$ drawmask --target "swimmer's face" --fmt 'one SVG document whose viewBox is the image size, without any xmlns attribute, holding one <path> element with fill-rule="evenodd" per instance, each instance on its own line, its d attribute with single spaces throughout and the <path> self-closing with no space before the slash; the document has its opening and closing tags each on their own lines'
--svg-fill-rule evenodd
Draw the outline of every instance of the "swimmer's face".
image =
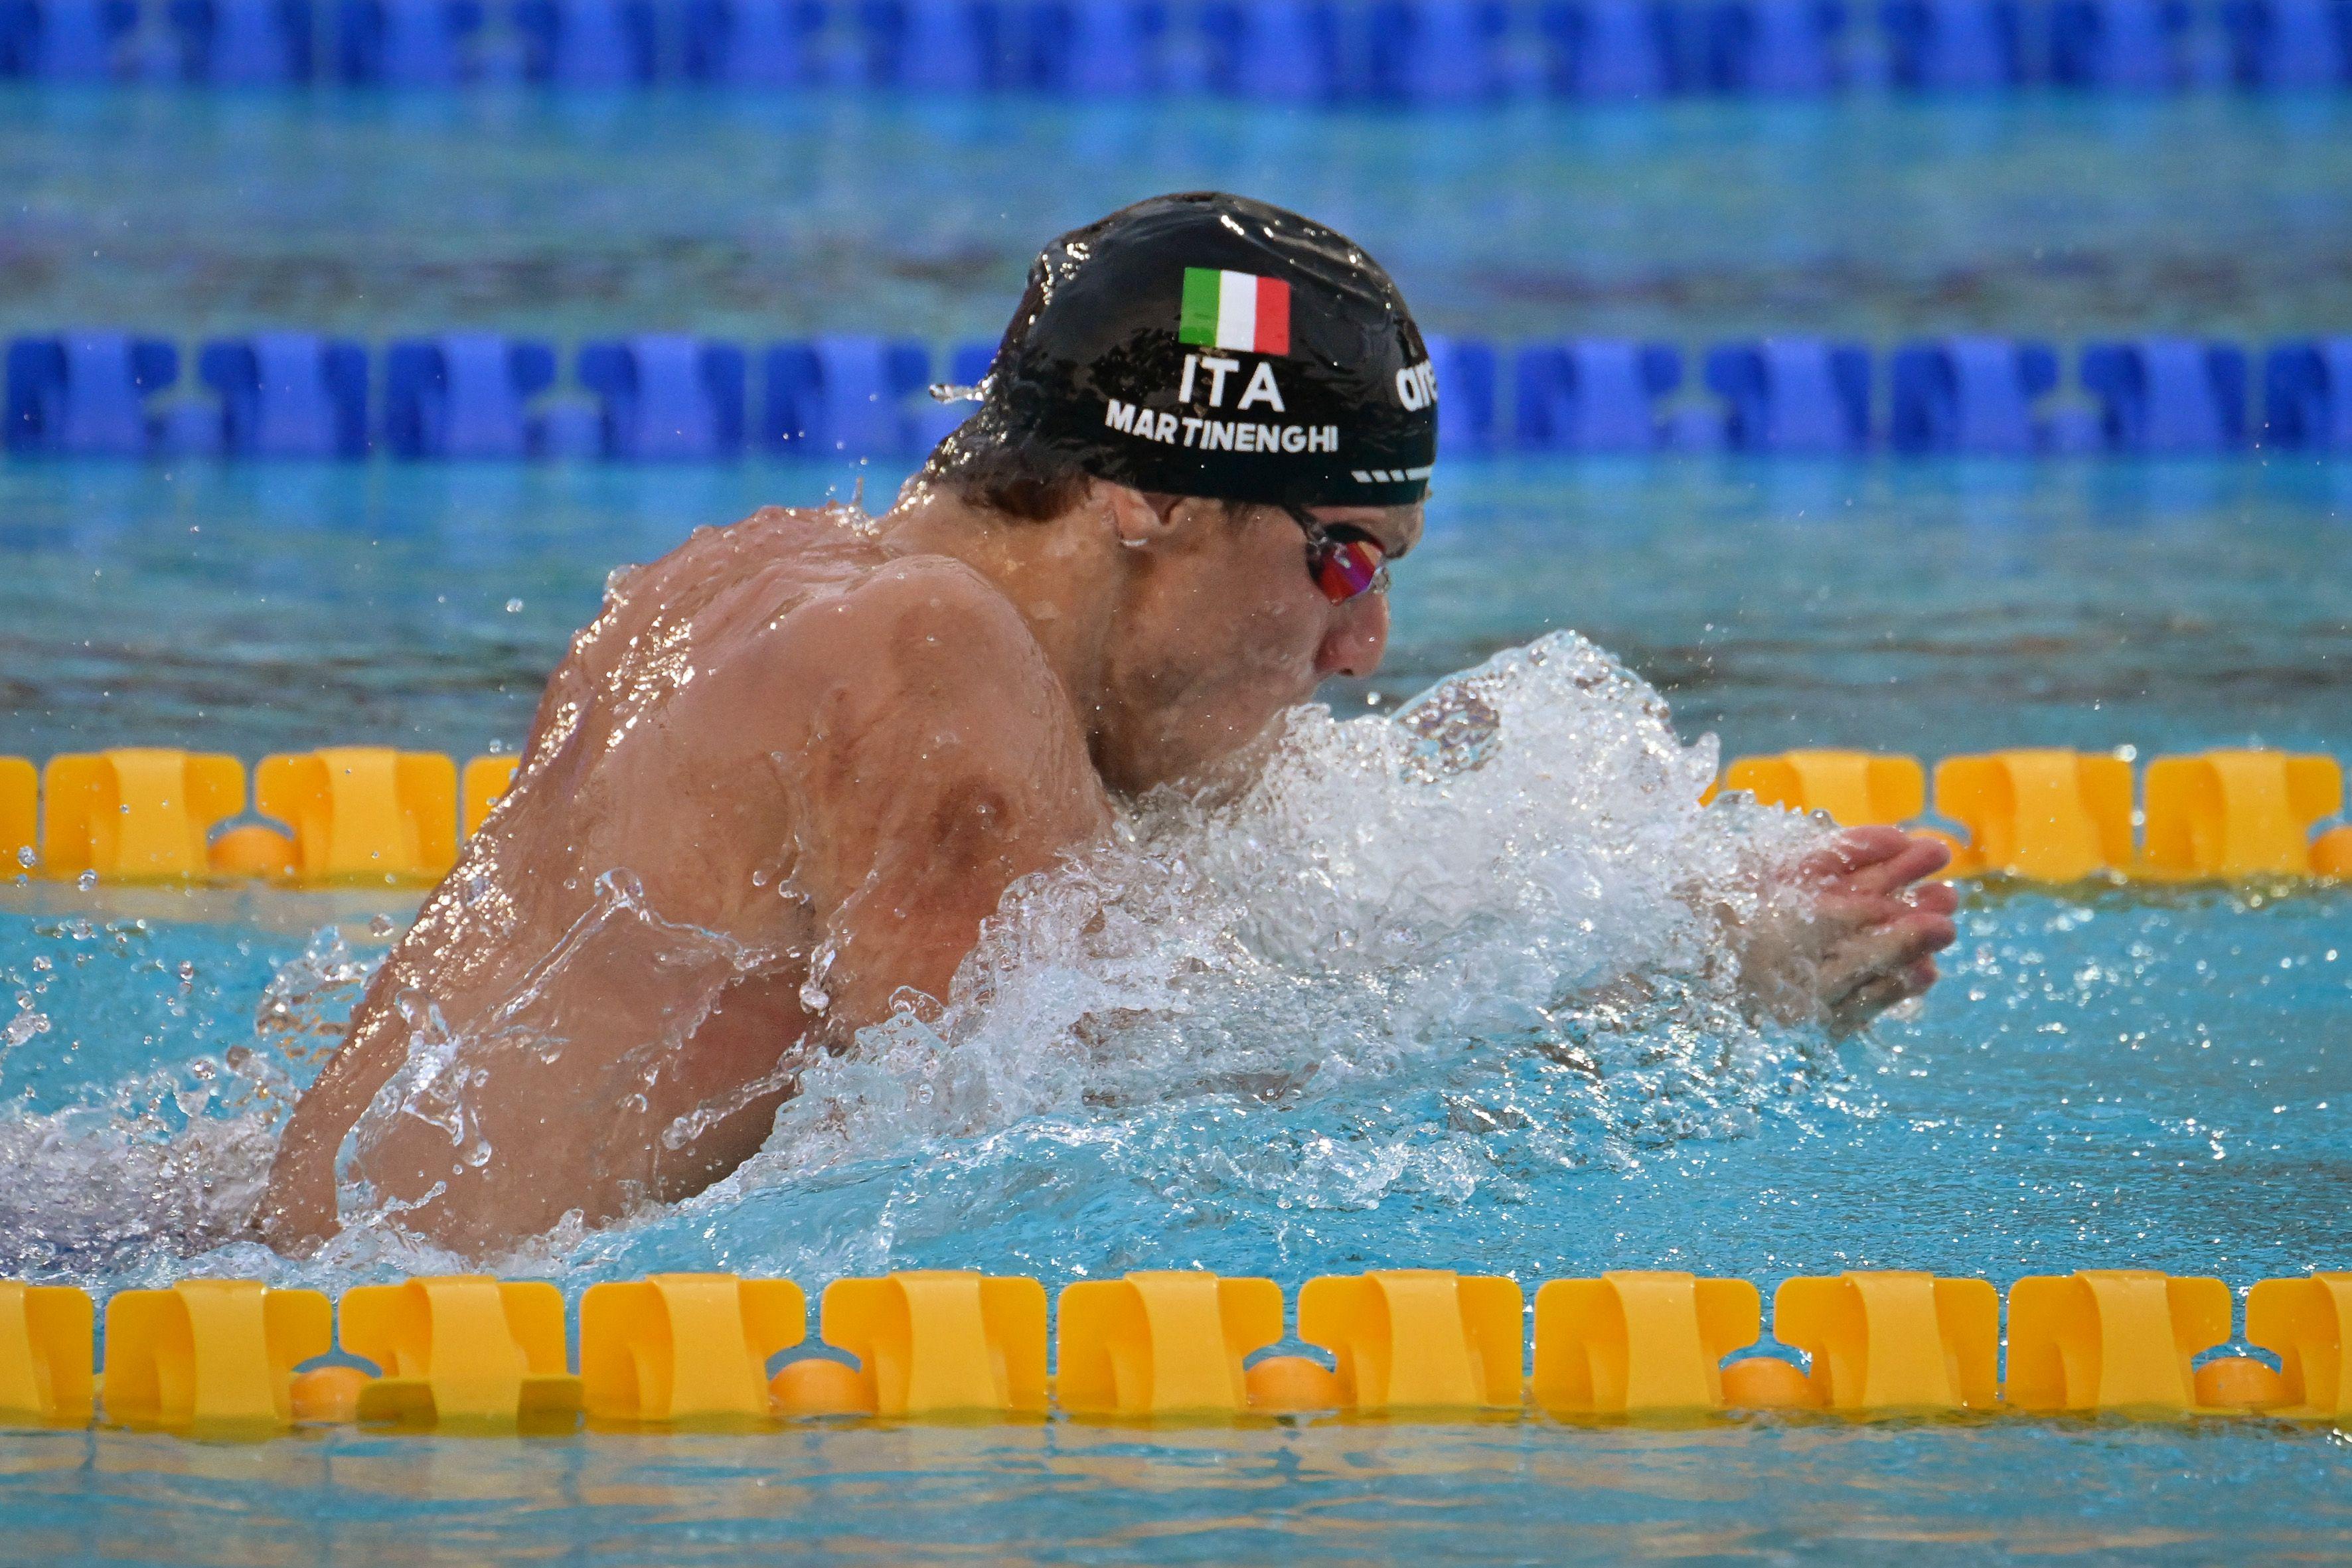
<svg viewBox="0 0 2352 1568">
<path fill-rule="evenodd" d="M 1199 774 L 1258 738 L 1282 711 L 1306 700 L 1328 677 L 1369 677 L 1381 663 L 1389 626 L 1387 595 L 1373 590 L 1336 604 L 1308 572 L 1309 542 L 1298 520 L 1271 505 L 1232 512 L 1218 503 L 1185 500 L 1161 503 L 1160 528 L 1128 552 L 1122 600 L 1105 659 L 1106 710 L 1097 733 L 1097 763 L 1112 787 L 1131 793 Z M 1404 555 L 1421 537 L 1422 508 L 1330 507 L 1307 509 L 1328 535 L 1369 541 L 1391 563 Z"/>
</svg>

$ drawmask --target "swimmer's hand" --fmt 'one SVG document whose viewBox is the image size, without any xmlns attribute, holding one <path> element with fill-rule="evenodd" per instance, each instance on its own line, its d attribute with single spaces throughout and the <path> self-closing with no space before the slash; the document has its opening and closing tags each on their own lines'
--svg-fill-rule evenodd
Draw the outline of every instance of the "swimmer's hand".
<svg viewBox="0 0 2352 1568">
<path fill-rule="evenodd" d="M 320 1165 L 282 1147 L 261 1203 L 248 1226 L 251 1236 L 289 1258 L 311 1254 L 338 1229 L 337 1200 L 332 1163 Z"/>
<path fill-rule="evenodd" d="M 1784 1022 L 1821 1022 L 1839 1035 L 1861 1028 L 1886 1008 L 1926 993 L 1938 978 L 1935 954 L 1954 942 L 1958 893 L 1949 883 L 1922 880 L 1943 869 L 1951 858 L 1946 845 L 1886 826 L 1846 829 L 1792 866 L 1768 893 L 1766 911 L 1749 929 L 1741 969 L 1751 1001 L 1763 1012 Z"/>
</svg>

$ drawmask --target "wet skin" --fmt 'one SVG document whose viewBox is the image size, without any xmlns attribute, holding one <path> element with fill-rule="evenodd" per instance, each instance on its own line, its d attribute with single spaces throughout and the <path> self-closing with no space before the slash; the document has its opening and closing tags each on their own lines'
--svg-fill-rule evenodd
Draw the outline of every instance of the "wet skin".
<svg viewBox="0 0 2352 1568">
<path fill-rule="evenodd" d="M 1112 797 L 1230 768 L 1328 678 L 1376 670 L 1389 629 L 1385 595 L 1331 603 L 1307 576 L 1300 526 L 1279 510 L 1160 497 L 1096 482 L 1079 505 L 1045 523 L 999 518 L 918 488 L 862 532 L 835 513 L 765 511 L 624 574 L 548 684 L 515 784 L 376 976 L 341 1048 L 291 1116 L 257 1225 L 274 1246 L 300 1250 L 335 1230 L 337 1152 L 357 1126 L 357 1172 L 403 1227 L 477 1258 L 572 1220 L 587 1226 L 700 1190 L 757 1152 L 800 1067 L 887 1016 L 903 989 L 940 997 L 1008 885 L 1104 833 Z M 1742 934 L 1747 972 L 1768 1010 L 1850 1027 L 1934 983 L 1933 953 L 1953 940 L 1951 889 L 1920 881 L 1943 867 L 1944 849 L 1889 829 L 1859 829 L 1788 872 L 1785 913 Z M 1420 535 L 1420 509 L 1329 508 L 1316 516 L 1402 557 Z"/>
</svg>

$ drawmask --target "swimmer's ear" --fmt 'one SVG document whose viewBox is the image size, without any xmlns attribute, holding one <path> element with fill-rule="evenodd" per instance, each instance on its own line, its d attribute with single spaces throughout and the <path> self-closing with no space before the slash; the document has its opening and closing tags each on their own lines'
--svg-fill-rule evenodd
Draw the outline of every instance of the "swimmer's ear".
<svg viewBox="0 0 2352 1568">
<path fill-rule="evenodd" d="M 1140 549 L 1163 542 L 1181 526 L 1183 500 L 1173 496 L 1153 495 L 1105 480 L 1096 480 L 1096 502 L 1106 510 L 1118 542 L 1129 548 Z"/>
</svg>

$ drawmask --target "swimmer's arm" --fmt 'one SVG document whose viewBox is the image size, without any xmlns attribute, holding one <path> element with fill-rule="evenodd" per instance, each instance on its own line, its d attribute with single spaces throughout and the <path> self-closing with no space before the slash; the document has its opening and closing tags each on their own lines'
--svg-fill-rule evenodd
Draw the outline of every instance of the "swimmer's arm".
<svg viewBox="0 0 2352 1568">
<path fill-rule="evenodd" d="M 377 1093 L 405 1061 L 407 1033 L 397 1009 L 387 1003 L 396 975 L 407 973 L 397 951 L 376 975 L 354 1017 L 354 1027 L 295 1107 L 282 1135 L 265 1194 L 253 1223 L 261 1238 L 283 1253 L 305 1250 L 332 1235 L 337 1228 L 336 1161 L 343 1140 Z M 401 944 L 404 948 L 416 940 L 414 929 Z"/>
<path fill-rule="evenodd" d="M 796 612 L 775 642 L 777 690 L 796 691 L 802 765 L 787 768 L 802 795 L 803 851 L 795 876 L 819 914 L 835 956 L 813 984 L 826 995 L 827 1044 L 845 1048 L 854 1029 L 885 1018 L 902 987 L 944 1000 L 953 975 L 1009 885 L 1107 831 L 1110 811 L 1069 697 L 1019 615 L 998 591 L 962 564 L 923 557 L 897 564 L 850 594 Z"/>
</svg>

